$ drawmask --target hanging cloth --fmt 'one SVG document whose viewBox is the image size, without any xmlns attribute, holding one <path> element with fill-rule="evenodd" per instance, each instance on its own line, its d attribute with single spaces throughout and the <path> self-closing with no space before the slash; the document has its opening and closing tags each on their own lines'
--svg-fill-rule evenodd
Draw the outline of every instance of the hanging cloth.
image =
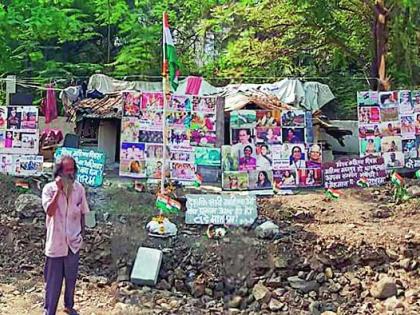
<svg viewBox="0 0 420 315">
<path fill-rule="evenodd" d="M 56 98 L 55 92 L 52 85 L 50 84 L 46 86 L 47 88 L 46 99 L 45 97 L 42 101 L 41 109 L 45 117 L 45 123 L 47 124 L 49 123 L 58 117 Z"/>
<path fill-rule="evenodd" d="M 203 81 L 202 77 L 197 77 L 191 76 L 187 78 L 187 86 L 185 92 L 186 95 L 198 95 L 200 91 L 202 82 Z"/>
</svg>

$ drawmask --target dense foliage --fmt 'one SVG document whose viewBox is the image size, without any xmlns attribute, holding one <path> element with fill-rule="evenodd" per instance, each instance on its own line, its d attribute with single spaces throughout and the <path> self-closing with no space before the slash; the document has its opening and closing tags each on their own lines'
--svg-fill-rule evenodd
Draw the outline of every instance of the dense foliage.
<svg viewBox="0 0 420 315">
<path fill-rule="evenodd" d="M 350 111 L 354 105 L 354 92 L 358 89 L 367 88 L 375 52 L 372 28 L 375 18 L 374 0 L 245 0 L 238 1 L 196 0 L 174 1 L 138 0 L 4 0 L 0 6 L 0 75 L 15 74 L 19 77 L 27 77 L 37 82 L 45 82 L 55 78 L 74 78 L 87 77 L 97 70 L 115 76 L 159 76 L 161 67 L 161 17 L 164 10 L 168 11 L 175 37 L 183 74 L 201 74 L 214 84 L 223 84 L 231 82 L 268 82 L 288 76 L 302 77 L 328 83 L 338 97 L 339 105 Z M 387 10 L 386 39 L 387 43 L 386 68 L 394 88 L 415 88 L 420 82 L 420 0 L 384 0 Z"/>
</svg>

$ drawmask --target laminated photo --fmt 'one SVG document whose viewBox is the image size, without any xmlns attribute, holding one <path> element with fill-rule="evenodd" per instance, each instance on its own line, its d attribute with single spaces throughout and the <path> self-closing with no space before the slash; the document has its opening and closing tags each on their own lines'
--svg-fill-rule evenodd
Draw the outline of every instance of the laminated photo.
<svg viewBox="0 0 420 315">
<path fill-rule="evenodd" d="M 222 170 L 225 171 L 238 171 L 239 167 L 239 159 L 238 150 L 235 149 L 231 146 L 227 145 L 223 145 L 222 148 Z"/>
<path fill-rule="evenodd" d="M 410 114 L 414 112 L 414 107 L 412 101 L 412 96 L 411 91 L 407 90 L 403 90 L 398 92 L 399 104 L 400 113 L 405 114 Z"/>
<path fill-rule="evenodd" d="M 415 116 L 415 133 L 416 135 L 420 135 L 420 113 L 416 113 Z"/>
<path fill-rule="evenodd" d="M 256 126 L 259 127 L 277 127 L 281 126 L 281 112 L 278 110 L 260 110 L 256 111 L 256 117 L 257 121 Z"/>
<path fill-rule="evenodd" d="M 303 169 L 298 171 L 299 179 L 298 178 L 299 184 L 299 186 L 304 187 L 312 187 L 321 186 L 322 184 L 322 173 L 321 168 L 312 168 L 310 169 Z"/>
<path fill-rule="evenodd" d="M 181 96 L 173 95 L 169 104 L 168 108 L 172 111 L 191 111 L 192 106 L 191 105 L 191 97 L 187 96 Z"/>
<path fill-rule="evenodd" d="M 361 156 L 372 155 L 380 155 L 381 151 L 381 138 L 379 137 L 370 137 L 372 138 L 361 139 L 360 144 L 360 150 Z"/>
<path fill-rule="evenodd" d="M 14 175 L 17 176 L 38 176 L 42 174 L 43 168 L 43 156 L 31 155 L 20 155 L 18 156 L 14 156 Z"/>
<path fill-rule="evenodd" d="M 13 148 L 13 141 L 14 139 L 13 134 L 13 130 L 8 130 L 5 132 L 4 145 L 5 149 L 9 149 Z"/>
<path fill-rule="evenodd" d="M 141 107 L 141 94 L 137 92 L 122 92 L 123 112 L 123 116 L 127 116 L 136 117 L 139 115 Z"/>
<path fill-rule="evenodd" d="M 27 149 L 32 152 L 35 149 L 39 147 L 39 138 L 38 133 L 34 133 L 22 132 L 21 135 L 21 147 L 25 149 Z"/>
<path fill-rule="evenodd" d="M 25 106 L 22 111 L 21 120 L 21 129 L 26 129 L 33 130 L 38 129 L 38 108 L 34 106 Z"/>
<path fill-rule="evenodd" d="M 163 110 L 164 102 L 164 97 L 162 92 L 143 92 L 141 96 L 141 109 L 149 111 L 161 111 Z"/>
<path fill-rule="evenodd" d="M 163 167 L 163 161 L 161 160 L 151 160 L 147 159 L 146 162 L 146 176 L 149 178 L 157 179 L 161 179 L 163 171 L 162 165 Z"/>
<path fill-rule="evenodd" d="M 194 96 L 193 99 L 192 104 L 193 102 L 192 110 L 197 112 L 208 113 L 216 113 L 217 97 L 202 97 Z"/>
<path fill-rule="evenodd" d="M 379 104 L 381 108 L 397 107 L 398 105 L 398 92 L 394 91 L 390 91 L 388 92 L 380 92 L 379 95 Z"/>
<path fill-rule="evenodd" d="M 5 145 L 5 143 L 6 131 L 4 130 L 0 130 L 0 149 L 4 149 Z"/>
<path fill-rule="evenodd" d="M 256 150 L 255 146 L 251 145 L 245 145 L 239 155 L 239 171 L 244 171 L 255 170 L 256 168 Z"/>
<path fill-rule="evenodd" d="M 161 131 L 153 131 L 141 130 L 139 131 L 138 142 L 151 143 L 163 143 L 163 132 Z"/>
<path fill-rule="evenodd" d="M 122 117 L 121 124 L 121 141 L 124 142 L 137 142 L 138 140 L 138 135 L 140 127 L 140 122 L 139 118 L 135 117 Z"/>
<path fill-rule="evenodd" d="M 381 117 L 381 121 L 384 122 L 394 121 L 399 120 L 399 112 L 398 107 L 391 107 L 387 108 L 381 109 L 381 113 L 380 111 Z"/>
<path fill-rule="evenodd" d="M 274 127 L 268 128 L 270 127 L 257 127 L 256 130 L 256 141 L 257 143 L 276 144 L 281 144 L 282 142 L 282 133 L 281 135 L 282 129 L 279 127 Z"/>
<path fill-rule="evenodd" d="M 363 125 L 359 127 L 359 138 L 364 138 L 376 136 L 381 136 L 380 124 L 374 124 L 372 125 Z"/>
<path fill-rule="evenodd" d="M 417 91 L 412 91 L 412 103 L 414 108 L 414 112 L 420 112 L 420 90 L 415 90 Z"/>
<path fill-rule="evenodd" d="M 21 129 L 22 108 L 23 107 L 19 107 L 11 106 L 7 108 L 8 112 L 7 113 L 7 129 L 12 129 L 16 130 L 17 129 Z"/>
<path fill-rule="evenodd" d="M 171 178 L 174 179 L 186 181 L 191 181 L 195 180 L 196 176 L 196 172 L 195 165 L 192 163 L 176 162 L 171 162 L 170 169 Z"/>
<path fill-rule="evenodd" d="M 392 136 L 396 136 L 401 135 L 401 126 L 400 121 L 392 121 L 388 122 L 385 122 L 380 124 L 380 136 L 385 137 Z"/>
<path fill-rule="evenodd" d="M 195 160 L 195 164 L 201 166 L 219 166 L 220 168 L 221 162 L 221 149 L 217 148 L 195 147 L 194 150 Z"/>
<path fill-rule="evenodd" d="M 256 111 L 254 110 L 239 110 L 237 111 L 232 111 L 230 114 L 230 126 L 233 128 L 253 128 L 255 127 L 257 122 L 256 117 Z"/>
<path fill-rule="evenodd" d="M 120 176 L 127 176 L 137 178 L 142 178 L 146 177 L 146 164 L 145 160 L 141 160 L 131 159 L 133 160 L 126 159 L 122 159 L 121 157 L 120 162 Z"/>
<path fill-rule="evenodd" d="M 359 122 L 365 124 L 374 124 L 379 123 L 381 119 L 379 107 L 373 106 L 360 106 L 362 107 L 358 107 L 359 115 Z"/>
<path fill-rule="evenodd" d="M 250 171 L 249 174 L 249 189 L 251 190 L 272 189 L 273 187 L 273 172 L 270 170 L 260 170 L 258 171 Z"/>
<path fill-rule="evenodd" d="M 163 144 L 151 143 L 146 143 L 145 146 L 146 158 L 149 159 L 162 159 L 163 157 Z"/>
<path fill-rule="evenodd" d="M 172 161 L 184 162 L 193 163 L 195 162 L 195 158 L 193 148 L 189 146 L 185 146 L 185 147 L 181 146 L 171 145 L 169 148 L 169 159 Z"/>
<path fill-rule="evenodd" d="M 279 145 L 272 145 L 271 148 L 273 160 L 273 169 L 285 169 L 290 167 L 290 161 L 289 161 L 291 149 L 293 145 L 294 144 L 283 143 L 285 144 Z"/>
<path fill-rule="evenodd" d="M 400 168 L 404 166 L 404 154 L 401 152 L 387 152 L 383 154 L 384 161 L 387 168 Z"/>
<path fill-rule="evenodd" d="M 310 144 L 308 150 L 308 157 L 306 162 L 306 166 L 308 169 L 317 168 L 321 168 L 322 164 L 322 150 L 320 145 L 318 144 Z"/>
<path fill-rule="evenodd" d="M 3 130 L 7 128 L 7 107 L 4 106 L 0 106 L 0 130 Z"/>
<path fill-rule="evenodd" d="M 363 91 L 357 93 L 357 102 L 358 106 L 377 106 L 378 104 L 378 92 L 376 91 Z"/>
<path fill-rule="evenodd" d="M 281 125 L 284 127 L 304 127 L 305 125 L 305 111 L 301 110 L 285 110 L 287 111 L 282 111 L 281 118 Z"/>
<path fill-rule="evenodd" d="M 256 145 L 256 169 L 259 170 L 268 170 L 272 169 L 273 165 L 273 162 L 272 153 L 270 149 L 270 146 L 266 144 L 260 144 Z"/>
<path fill-rule="evenodd" d="M 292 144 L 305 143 L 304 128 L 284 128 L 283 127 L 282 132 L 283 143 L 290 143 Z"/>
<path fill-rule="evenodd" d="M 163 127 L 163 112 L 159 111 L 140 111 L 139 115 L 140 123 L 140 129 L 143 130 L 157 131 L 161 131 Z"/>
<path fill-rule="evenodd" d="M 11 174 L 13 170 L 13 157 L 12 155 L 4 154 L 2 155 L 0 155 L 0 173 L 7 174 Z"/>
<path fill-rule="evenodd" d="M 167 112 L 166 115 L 166 126 L 169 128 L 175 127 L 176 128 L 190 128 L 191 120 L 191 114 L 188 112 Z"/>
<path fill-rule="evenodd" d="M 223 190 L 247 190 L 249 185 L 248 174 L 247 172 L 235 172 L 237 171 L 231 172 L 226 171 L 222 173 L 222 186 Z"/>
<path fill-rule="evenodd" d="M 410 138 L 412 139 L 408 139 L 402 140 L 402 144 L 403 152 L 405 160 L 410 159 L 415 159 L 419 158 L 418 153 L 417 143 L 415 138 Z"/>
<path fill-rule="evenodd" d="M 232 144 L 236 144 L 241 143 L 239 144 L 246 145 L 254 143 L 253 138 L 253 129 L 245 128 L 241 128 L 239 129 L 231 129 L 231 142 Z"/>
<path fill-rule="evenodd" d="M 404 137 L 405 134 L 406 136 L 415 135 L 416 131 L 415 124 L 415 116 L 413 115 L 401 115 L 400 119 L 401 121 L 401 133 Z"/>
<path fill-rule="evenodd" d="M 190 144 L 194 146 L 207 147 L 215 147 L 216 145 L 217 139 L 216 132 L 212 131 L 208 131 L 206 132 L 202 130 L 195 130 L 191 131 L 191 137 Z"/>
<path fill-rule="evenodd" d="M 274 187 L 277 191 L 278 190 L 285 188 L 292 188 L 297 187 L 297 170 L 288 168 L 285 169 L 273 170 L 273 175 Z"/>
<path fill-rule="evenodd" d="M 397 137 L 386 137 L 382 138 L 381 143 L 381 149 L 383 153 L 390 152 L 401 152 L 402 150 L 402 141 L 401 137 Z"/>
<path fill-rule="evenodd" d="M 144 160 L 145 158 L 145 144 L 143 143 L 122 143 L 121 148 L 120 154 L 120 158 L 124 160 Z"/>
<path fill-rule="evenodd" d="M 191 135 L 189 130 L 184 128 L 173 128 L 168 130 L 168 142 L 169 144 L 178 145 L 189 145 L 190 143 L 190 139 Z"/>
<path fill-rule="evenodd" d="M 203 113 L 193 112 L 191 115 L 191 119 L 190 126 L 191 130 L 195 130 L 207 132 L 215 132 L 216 130 L 216 115 L 214 114 Z"/>
<path fill-rule="evenodd" d="M 303 144 L 298 144 L 300 145 L 296 145 L 290 146 L 289 157 L 289 167 L 293 169 L 299 169 L 306 168 L 306 152 L 305 145 Z"/>
</svg>

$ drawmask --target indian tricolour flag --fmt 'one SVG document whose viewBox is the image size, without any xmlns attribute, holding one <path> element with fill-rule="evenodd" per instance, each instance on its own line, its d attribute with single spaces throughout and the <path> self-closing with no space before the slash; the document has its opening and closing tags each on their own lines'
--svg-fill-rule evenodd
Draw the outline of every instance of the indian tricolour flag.
<svg viewBox="0 0 420 315">
<path fill-rule="evenodd" d="M 404 181 L 403 177 L 396 172 L 393 172 L 391 175 L 391 183 L 396 186 L 402 186 L 404 182 Z"/>
<path fill-rule="evenodd" d="M 332 200 L 336 200 L 343 194 L 340 191 L 332 188 L 330 188 L 325 191 L 325 195 L 328 199 Z"/>
<path fill-rule="evenodd" d="M 357 181 L 357 185 L 360 187 L 365 188 L 369 187 L 369 183 L 367 178 L 366 177 L 362 177 Z"/>
<path fill-rule="evenodd" d="M 163 14 L 163 37 L 164 51 L 163 70 L 163 74 L 166 76 L 169 72 L 169 81 L 172 88 L 175 92 L 178 86 L 179 72 L 179 66 L 176 53 L 175 47 L 171 33 L 169 25 L 168 16 L 165 11 Z"/>
</svg>

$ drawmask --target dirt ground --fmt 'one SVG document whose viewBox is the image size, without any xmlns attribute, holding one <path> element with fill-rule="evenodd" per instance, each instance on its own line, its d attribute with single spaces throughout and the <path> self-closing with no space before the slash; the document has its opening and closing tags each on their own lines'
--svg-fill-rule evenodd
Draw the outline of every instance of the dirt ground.
<svg viewBox="0 0 420 315">
<path fill-rule="evenodd" d="M 388 200 L 389 194 L 388 187 L 378 189 L 361 189 L 345 190 L 339 200 L 329 202 L 325 200 L 323 192 L 319 191 L 306 192 L 290 196 L 274 196 L 269 198 L 265 197 L 261 202 L 261 212 L 277 222 L 284 220 L 292 220 L 305 231 L 313 234 L 318 243 L 340 242 L 346 246 L 356 248 L 364 244 L 386 251 L 388 255 L 401 255 L 408 243 L 420 245 L 420 199 L 413 199 L 401 205 L 396 205 Z M 43 291 L 42 274 L 39 267 L 36 272 L 25 274 L 8 274 L 0 277 L 0 314 L 4 315 L 29 314 L 37 315 L 42 313 Z M 146 303 L 130 308 L 117 302 L 115 291 L 117 284 L 102 286 L 95 283 L 79 280 L 76 298 L 76 307 L 80 314 L 144 314 L 159 313 L 166 313 L 162 310 L 156 311 L 155 305 L 157 298 L 153 294 L 148 297 L 150 303 Z M 415 274 L 407 280 L 412 288 L 420 288 L 420 279 L 419 274 Z M 23 246 L 31 246 L 31 243 Z"/>
</svg>

